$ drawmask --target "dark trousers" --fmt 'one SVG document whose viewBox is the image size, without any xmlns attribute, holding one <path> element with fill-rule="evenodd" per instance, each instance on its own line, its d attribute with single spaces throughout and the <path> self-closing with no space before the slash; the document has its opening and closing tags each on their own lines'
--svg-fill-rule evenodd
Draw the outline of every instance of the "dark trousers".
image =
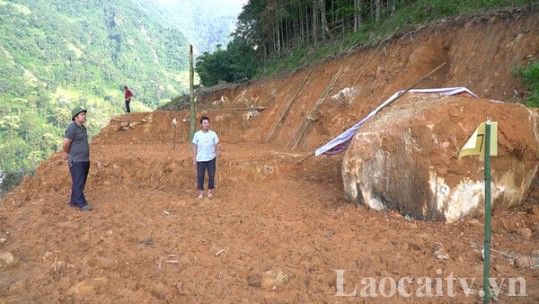
<svg viewBox="0 0 539 304">
<path fill-rule="evenodd" d="M 204 188 L 204 182 L 206 168 L 208 172 L 208 189 L 214 189 L 214 179 L 216 168 L 216 160 L 215 158 L 209 161 L 205 161 L 197 162 L 197 182 L 198 190 L 203 190 Z"/>
<path fill-rule="evenodd" d="M 84 189 L 87 178 L 89 171 L 90 166 L 90 162 L 72 162 L 68 162 L 71 176 L 72 180 L 72 187 L 70 201 L 70 205 L 75 206 L 81 207 L 87 205 L 87 202 L 84 195 Z"/>
<path fill-rule="evenodd" d="M 130 113 L 130 106 L 131 98 L 130 98 L 126 100 L 125 99 L 126 112 L 129 113 Z"/>
</svg>

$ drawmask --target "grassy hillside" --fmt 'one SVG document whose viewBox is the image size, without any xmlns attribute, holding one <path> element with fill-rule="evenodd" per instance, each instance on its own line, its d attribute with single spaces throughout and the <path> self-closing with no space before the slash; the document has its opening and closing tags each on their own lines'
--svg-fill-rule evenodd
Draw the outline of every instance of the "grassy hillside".
<svg viewBox="0 0 539 304">
<path fill-rule="evenodd" d="M 125 83 L 132 88 L 136 96 L 132 105 L 135 111 L 150 110 L 184 91 L 188 84 L 188 42 L 178 30 L 163 23 L 157 12 L 136 4 L 135 0 L 106 0 L 84 1 L 58 0 L 0 0 L 0 94 L 0 172 L 27 171 L 35 167 L 41 160 L 49 157 L 50 153 L 59 149 L 65 128 L 70 121 L 70 110 L 78 104 L 88 109 L 88 127 L 91 134 L 97 133 L 109 120 L 112 115 L 123 113 L 123 100 L 121 88 Z"/>
</svg>

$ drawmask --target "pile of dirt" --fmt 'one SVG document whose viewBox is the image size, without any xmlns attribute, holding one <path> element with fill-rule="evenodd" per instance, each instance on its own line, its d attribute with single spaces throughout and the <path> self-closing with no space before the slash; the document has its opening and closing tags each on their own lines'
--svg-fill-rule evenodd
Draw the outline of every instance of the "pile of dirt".
<svg viewBox="0 0 539 304">
<path fill-rule="evenodd" d="M 479 302 L 483 264 L 481 253 L 483 234 L 482 218 L 467 217 L 452 224 L 416 221 L 395 212 L 380 212 L 344 202 L 341 169 L 342 156 L 312 158 L 298 166 L 299 159 L 358 121 L 393 93 L 407 87 L 445 60 L 448 68 L 421 83 L 421 87 L 465 86 L 485 98 L 502 99 L 516 92 L 521 98 L 523 90 L 520 80 L 509 75 L 512 66 L 536 60 L 539 43 L 539 17 L 537 8 L 528 10 L 443 22 L 391 40 L 368 62 L 375 49 L 363 50 L 300 70 L 295 73 L 258 81 L 200 100 L 198 116 L 208 115 L 221 139 L 224 155 L 218 160 L 216 197 L 212 200 L 196 201 L 195 176 L 188 137 L 187 112 L 133 113 L 116 117 L 91 142 L 91 166 L 86 194 L 95 211 L 81 212 L 67 206 L 71 184 L 66 163 L 56 153 L 41 164 L 36 173 L 0 202 L 0 302 L 174 303 L 178 302 L 273 303 L 370 302 Z M 535 186 L 524 205 L 514 210 L 496 210 L 493 216 L 493 259 L 491 276 L 505 282 L 497 298 L 504 303 L 539 302 L 539 282 L 536 269 L 539 231 L 539 190 Z M 377 282 L 412 278 L 406 289 L 410 296 L 394 295 L 390 298 L 380 295 L 380 288 L 360 299 L 366 276 Z M 453 297 L 445 284 L 441 296 L 425 296 L 425 278 L 436 283 L 447 277 L 465 278 L 466 287 L 456 281 Z M 311 111 L 310 125 L 297 150 L 286 146 Z M 316 111 L 311 110 L 342 65 L 341 75 Z M 290 102 L 290 112 L 275 129 L 277 119 Z M 177 140 L 173 150 L 173 118 L 177 121 Z M 338 296 L 353 292 L 355 286 L 359 296 L 348 298 Z M 524 281 L 522 285 L 509 286 L 508 279 Z M 346 270 L 344 281 L 339 281 L 337 270 Z M 274 129 L 274 135 L 268 142 L 267 137 Z M 343 96 L 332 99 L 340 91 Z M 358 74 L 365 64 L 365 73 Z"/>
</svg>

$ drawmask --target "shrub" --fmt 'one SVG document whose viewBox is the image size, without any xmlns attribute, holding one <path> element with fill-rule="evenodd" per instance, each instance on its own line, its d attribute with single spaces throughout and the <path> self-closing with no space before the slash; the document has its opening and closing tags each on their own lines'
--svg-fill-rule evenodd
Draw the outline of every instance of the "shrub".
<svg viewBox="0 0 539 304">
<path fill-rule="evenodd" d="M 529 94 L 524 101 L 524 104 L 529 107 L 539 107 L 539 60 L 536 60 L 527 67 L 520 65 L 513 71 L 515 73 L 522 78 L 524 84 L 529 92 Z"/>
</svg>

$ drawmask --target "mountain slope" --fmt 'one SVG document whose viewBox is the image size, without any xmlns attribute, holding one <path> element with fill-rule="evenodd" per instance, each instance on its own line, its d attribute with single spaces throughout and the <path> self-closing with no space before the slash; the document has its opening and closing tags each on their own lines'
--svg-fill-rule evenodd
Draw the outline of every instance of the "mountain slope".
<svg viewBox="0 0 539 304">
<path fill-rule="evenodd" d="M 116 1 L 105 0 L 88 2 L 73 2 L 64 0 L 46 1 L 17 0 L 18 4 L 3 1 L 0 6 L 2 19 L 1 28 L 3 52 L 12 59 L 7 64 L 12 63 L 23 67 L 44 83 L 49 90 L 58 86 L 88 86 L 92 84 L 99 84 L 107 86 L 111 82 L 117 85 L 125 83 L 133 84 L 146 99 L 146 103 L 150 104 L 165 93 L 171 95 L 177 92 L 160 92 L 159 86 L 167 84 L 167 73 L 178 73 L 187 69 L 187 42 L 179 31 L 161 24 L 151 12 L 142 11 L 130 0 Z M 5 90 L 3 86 L 1 90 L 14 95 L 30 92 L 26 89 Z M 19 79 L 23 76 L 19 71 Z"/>
<path fill-rule="evenodd" d="M 65 125 L 70 122 L 70 111 L 76 104 L 89 109 L 89 132 L 94 135 L 112 116 L 123 112 L 122 86 L 126 84 L 134 89 L 135 97 L 134 110 L 149 110 L 181 92 L 187 88 L 188 42 L 179 30 L 162 21 L 157 12 L 152 6 L 140 6 L 136 0 L 107 0 L 85 1 L 53 0 L 26 0 L 6 1 L 0 0 L 0 56 L 6 59 L 0 61 L 0 171 L 30 168 L 59 148 Z"/>
<path fill-rule="evenodd" d="M 181 29 L 193 45 L 196 53 L 201 54 L 205 52 L 212 52 L 216 50 L 217 46 L 225 47 L 230 38 L 229 36 L 235 29 L 237 18 L 242 9 L 242 4 L 235 0 L 204 1 L 194 0 L 171 0 L 157 7 L 163 11 L 163 16 L 169 21 L 171 25 Z M 138 0 L 143 2 L 145 0 Z"/>
</svg>

